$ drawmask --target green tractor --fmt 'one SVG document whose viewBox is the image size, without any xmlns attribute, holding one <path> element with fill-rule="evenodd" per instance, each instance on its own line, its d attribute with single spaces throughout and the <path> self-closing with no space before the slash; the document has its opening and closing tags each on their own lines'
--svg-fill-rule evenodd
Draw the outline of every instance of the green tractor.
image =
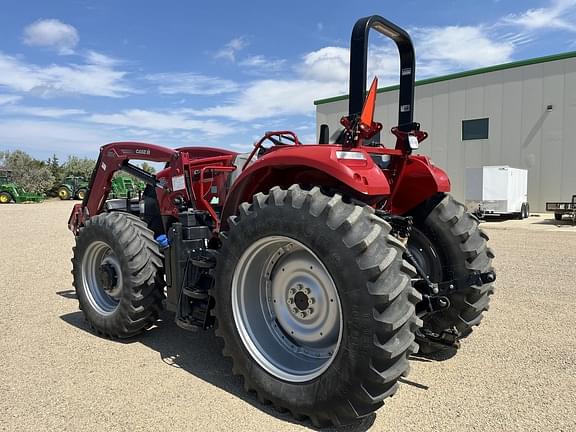
<svg viewBox="0 0 576 432">
<path fill-rule="evenodd" d="M 74 199 L 83 200 L 86 194 L 88 187 L 88 183 L 83 177 L 77 176 L 66 176 L 63 180 L 58 188 L 58 195 L 61 200 L 65 200 Z"/>
<path fill-rule="evenodd" d="M 12 181 L 12 175 L 10 170 L 0 170 L 0 204 L 6 204 L 12 202 L 18 203 L 27 202 L 39 202 L 44 200 L 45 196 L 41 194 L 29 193 L 24 190 L 21 186 Z"/>
<path fill-rule="evenodd" d="M 136 180 L 135 183 L 136 191 L 140 193 L 144 193 L 143 192 L 146 186 L 146 183 L 142 181 Z"/>
<path fill-rule="evenodd" d="M 134 180 L 129 176 L 118 175 L 113 178 L 111 184 L 111 188 L 110 192 L 108 196 L 109 199 L 128 198 L 129 194 L 132 197 L 138 197 L 138 190 Z"/>
</svg>

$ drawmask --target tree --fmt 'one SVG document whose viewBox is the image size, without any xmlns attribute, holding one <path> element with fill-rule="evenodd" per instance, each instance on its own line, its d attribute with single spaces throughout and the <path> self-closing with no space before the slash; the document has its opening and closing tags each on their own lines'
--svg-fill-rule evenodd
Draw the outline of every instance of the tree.
<svg viewBox="0 0 576 432">
<path fill-rule="evenodd" d="M 2 163 L 6 169 L 12 170 L 12 177 L 13 181 L 23 187 L 26 191 L 39 193 L 50 188 L 53 184 L 55 179 L 46 163 L 33 158 L 25 152 L 20 150 L 16 150 L 11 152 L 3 152 L 0 156 Z"/>
<path fill-rule="evenodd" d="M 94 159 L 85 158 L 81 158 L 76 156 L 68 156 L 67 160 L 62 166 L 63 171 L 62 175 L 63 177 L 72 175 L 73 176 L 80 176 L 86 179 L 90 179 L 96 163 Z"/>
<path fill-rule="evenodd" d="M 154 174 L 156 173 L 156 169 L 153 166 L 146 162 L 141 163 L 141 167 L 142 169 L 150 174 Z"/>
<path fill-rule="evenodd" d="M 46 163 L 55 179 L 59 179 L 62 175 L 62 167 L 58 158 L 54 153 L 51 158 L 48 159 Z"/>
<path fill-rule="evenodd" d="M 4 151 L 0 150 L 0 168 L 3 167 L 5 167 L 6 163 L 6 160 L 9 154 L 9 151 Z"/>
</svg>

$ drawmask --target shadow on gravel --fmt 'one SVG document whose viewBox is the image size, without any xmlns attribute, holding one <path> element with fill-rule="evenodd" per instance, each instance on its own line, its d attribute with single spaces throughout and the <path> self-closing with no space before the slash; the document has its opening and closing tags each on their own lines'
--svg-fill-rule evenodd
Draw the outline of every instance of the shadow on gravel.
<svg viewBox="0 0 576 432">
<path fill-rule="evenodd" d="M 569 227 L 573 226 L 572 220 L 566 217 L 560 221 L 558 221 L 554 219 L 545 219 L 537 221 L 531 222 L 533 224 L 549 225 L 553 225 L 557 227 L 562 227 L 564 226 Z"/>
<path fill-rule="evenodd" d="M 299 422 L 287 413 L 281 413 L 271 406 L 260 403 L 254 394 L 245 392 L 242 379 L 232 374 L 232 365 L 230 360 L 223 357 L 221 353 L 223 346 L 212 330 L 207 331 L 191 332 L 185 331 L 176 326 L 170 314 L 164 313 L 158 325 L 136 338 L 113 342 L 120 343 L 141 343 L 158 352 L 162 361 L 169 366 L 183 369 L 201 379 L 224 390 L 245 401 L 261 411 L 281 420 L 306 427 L 312 430 L 316 430 L 309 421 Z M 377 415 L 372 414 L 358 422 L 344 427 L 323 429 L 323 431 L 346 432 L 366 432 L 373 424 Z M 62 320 L 71 325 L 92 334 L 81 312 L 79 311 L 61 316 Z"/>
<path fill-rule="evenodd" d="M 438 351 L 430 353 L 418 353 L 411 356 L 409 360 L 413 360 L 423 362 L 434 362 L 445 361 L 450 359 L 456 355 L 458 351 L 458 349 L 454 347 L 446 347 Z"/>
</svg>

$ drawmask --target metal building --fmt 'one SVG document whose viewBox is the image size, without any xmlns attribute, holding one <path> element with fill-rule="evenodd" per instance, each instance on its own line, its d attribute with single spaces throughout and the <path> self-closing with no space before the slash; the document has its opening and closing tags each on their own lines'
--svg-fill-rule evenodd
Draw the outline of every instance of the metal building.
<svg viewBox="0 0 576 432">
<path fill-rule="evenodd" d="M 431 156 L 434 162 L 448 172 L 452 182 L 452 192 L 458 200 L 464 200 L 466 168 L 490 165 L 507 165 L 528 170 L 528 197 L 532 211 L 545 211 L 545 201 L 569 200 L 576 191 L 576 51 L 500 65 L 418 81 L 416 85 L 414 118 L 430 135 L 417 152 Z M 394 146 L 394 137 L 387 133 L 397 120 L 398 98 L 398 85 L 379 89 L 375 119 L 385 125 L 380 140 L 386 146 Z M 317 112 L 317 125 L 328 124 L 333 138 L 338 132 L 340 118 L 348 113 L 347 95 L 315 101 Z"/>
</svg>

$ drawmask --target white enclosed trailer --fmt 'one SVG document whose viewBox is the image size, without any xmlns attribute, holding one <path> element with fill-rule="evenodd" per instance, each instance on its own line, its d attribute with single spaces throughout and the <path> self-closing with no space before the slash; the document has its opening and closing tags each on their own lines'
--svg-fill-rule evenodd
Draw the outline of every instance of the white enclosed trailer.
<svg viewBox="0 0 576 432">
<path fill-rule="evenodd" d="M 469 210 L 475 212 L 480 216 L 491 215 L 512 215 L 524 218 L 528 217 L 529 211 L 528 196 L 527 192 L 528 172 L 524 169 L 512 168 L 506 165 L 486 166 L 478 168 L 466 168 L 466 183 L 465 194 L 466 204 Z"/>
</svg>

